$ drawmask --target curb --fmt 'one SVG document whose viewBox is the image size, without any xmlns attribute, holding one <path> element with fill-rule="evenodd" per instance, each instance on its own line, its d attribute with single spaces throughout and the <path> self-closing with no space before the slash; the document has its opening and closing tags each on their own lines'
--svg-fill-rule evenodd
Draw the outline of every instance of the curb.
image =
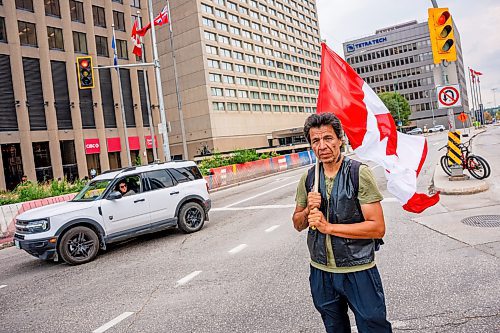
<svg viewBox="0 0 500 333">
<path fill-rule="evenodd" d="M 435 191 L 440 193 L 444 195 L 467 195 L 479 193 L 487 191 L 489 189 L 489 185 L 486 181 L 482 180 L 471 180 L 475 183 L 468 183 L 467 184 L 468 180 L 460 181 L 455 181 L 451 182 L 446 178 L 448 177 L 441 168 L 440 164 L 436 164 L 432 179 L 432 184 Z M 440 184 L 436 185 L 436 178 L 443 178 L 438 180 Z M 449 182 L 441 184 L 443 182 Z M 450 186 L 445 186 L 445 184 L 448 185 Z"/>
</svg>

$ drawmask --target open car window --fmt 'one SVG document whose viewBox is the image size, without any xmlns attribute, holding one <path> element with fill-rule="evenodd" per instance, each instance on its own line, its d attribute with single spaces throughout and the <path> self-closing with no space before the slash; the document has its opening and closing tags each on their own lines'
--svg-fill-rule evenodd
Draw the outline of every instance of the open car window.
<svg viewBox="0 0 500 333">
<path fill-rule="evenodd" d="M 112 179 L 93 181 L 88 184 L 76 195 L 72 201 L 93 201 L 101 198 L 104 192 L 112 180 Z"/>
</svg>

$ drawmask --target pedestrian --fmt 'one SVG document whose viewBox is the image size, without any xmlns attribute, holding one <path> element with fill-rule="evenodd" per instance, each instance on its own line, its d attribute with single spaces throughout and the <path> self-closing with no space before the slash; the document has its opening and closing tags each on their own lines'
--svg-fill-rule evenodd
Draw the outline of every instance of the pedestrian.
<svg viewBox="0 0 500 333">
<path fill-rule="evenodd" d="M 385 223 L 381 203 L 382 197 L 370 168 L 341 154 L 342 138 L 342 127 L 338 118 L 332 113 L 310 115 L 305 121 L 304 134 L 319 161 L 319 192 L 313 192 L 315 173 L 315 167 L 310 168 L 302 177 L 298 184 L 296 196 L 296 207 L 293 217 L 293 225 L 299 232 L 309 227 L 307 241 L 311 259 L 309 280 L 314 307 L 319 311 L 327 332 L 351 332 L 351 327 L 348 314 L 348 306 L 354 312 L 358 332 L 365 333 L 392 332 L 391 325 L 386 318 L 386 305 L 380 276 L 374 260 L 376 249 L 383 243 L 381 239 L 385 233 Z"/>
<path fill-rule="evenodd" d="M 97 173 L 95 169 L 93 167 L 90 171 L 90 179 L 92 179 L 96 177 Z"/>
</svg>

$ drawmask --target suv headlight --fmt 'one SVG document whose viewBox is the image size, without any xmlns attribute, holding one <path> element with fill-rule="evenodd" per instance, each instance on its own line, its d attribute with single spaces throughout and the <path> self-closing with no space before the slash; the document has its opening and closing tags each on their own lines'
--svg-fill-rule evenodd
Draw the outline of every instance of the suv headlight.
<svg viewBox="0 0 500 333">
<path fill-rule="evenodd" d="M 22 233 L 37 233 L 46 231 L 50 229 L 50 224 L 48 219 L 36 219 L 38 220 L 24 221 L 16 220 L 16 231 L 18 231 Z"/>
</svg>

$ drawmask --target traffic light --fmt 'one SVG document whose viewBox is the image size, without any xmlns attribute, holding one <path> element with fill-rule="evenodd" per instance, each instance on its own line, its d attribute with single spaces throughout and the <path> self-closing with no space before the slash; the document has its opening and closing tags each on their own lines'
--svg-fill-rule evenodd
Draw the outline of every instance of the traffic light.
<svg viewBox="0 0 500 333">
<path fill-rule="evenodd" d="M 94 77 L 93 72 L 92 57 L 88 56 L 83 57 L 77 57 L 78 82 L 80 89 L 89 89 L 94 88 Z"/>
<path fill-rule="evenodd" d="M 450 62 L 457 60 L 456 47 L 452 18 L 448 8 L 428 8 L 428 23 L 432 48 L 434 63 L 438 64 L 443 60 Z"/>
</svg>

